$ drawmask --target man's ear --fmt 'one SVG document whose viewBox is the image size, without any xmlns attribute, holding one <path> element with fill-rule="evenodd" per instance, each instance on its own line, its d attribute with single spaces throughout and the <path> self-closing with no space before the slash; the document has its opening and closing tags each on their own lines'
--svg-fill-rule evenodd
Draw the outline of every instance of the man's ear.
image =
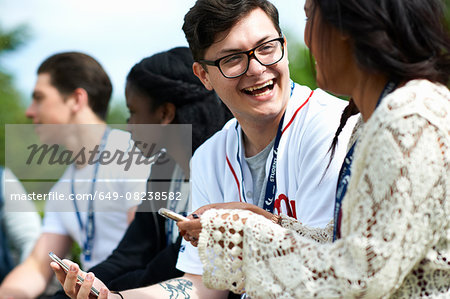
<svg viewBox="0 0 450 299">
<path fill-rule="evenodd" d="M 76 113 L 77 112 L 87 107 L 89 107 L 88 99 L 88 95 L 86 90 L 82 88 L 76 88 L 68 98 L 67 101 L 72 101 L 71 106 L 72 112 Z"/>
<path fill-rule="evenodd" d="M 194 74 L 199 78 L 205 87 L 206 88 L 209 90 L 213 90 L 213 87 L 210 82 L 209 78 L 209 74 L 201 64 L 197 62 L 194 62 L 193 67 L 192 66 Z"/>
<path fill-rule="evenodd" d="M 160 124 L 171 124 L 175 118 L 176 114 L 176 109 L 177 109 L 173 103 L 166 103 L 157 108 L 158 110 L 158 116 L 160 119 Z"/>
</svg>

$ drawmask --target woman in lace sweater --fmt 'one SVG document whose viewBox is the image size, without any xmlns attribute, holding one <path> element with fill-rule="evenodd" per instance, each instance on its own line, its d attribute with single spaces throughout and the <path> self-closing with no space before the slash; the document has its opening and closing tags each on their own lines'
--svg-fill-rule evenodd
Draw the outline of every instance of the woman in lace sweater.
<svg viewBox="0 0 450 299">
<path fill-rule="evenodd" d="M 360 111 L 364 124 L 344 163 L 338 184 L 334 230 L 312 231 L 286 216 L 279 219 L 261 211 L 204 209 L 200 219 L 178 223 L 191 239 L 201 230 L 198 246 L 204 269 L 203 281 L 210 288 L 229 289 L 238 293 L 246 292 L 251 298 L 334 297 L 400 298 L 435 297 L 450 297 L 450 93 L 448 89 L 450 62 L 450 38 L 443 17 L 441 0 L 410 1 L 406 0 L 306 0 L 305 9 L 308 19 L 305 31 L 305 41 L 316 59 L 317 81 L 319 86 L 334 93 L 350 95 L 352 99 L 342 118 L 342 125 L 350 114 Z M 277 225 L 266 218 L 274 218 Z M 335 242 L 328 242 L 332 234 Z"/>
</svg>

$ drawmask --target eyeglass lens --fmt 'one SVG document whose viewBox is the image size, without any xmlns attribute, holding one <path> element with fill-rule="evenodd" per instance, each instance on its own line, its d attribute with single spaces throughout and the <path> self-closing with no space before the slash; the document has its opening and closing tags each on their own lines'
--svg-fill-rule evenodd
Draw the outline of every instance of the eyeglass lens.
<svg viewBox="0 0 450 299">
<path fill-rule="evenodd" d="M 225 57 L 220 61 L 219 66 L 223 74 L 227 77 L 236 77 L 241 75 L 246 72 L 249 65 L 249 56 L 252 54 L 242 53 L 238 53 L 236 54 Z M 262 44 L 254 50 L 254 55 L 258 62 L 264 65 L 269 65 L 273 64 L 277 62 L 282 58 L 283 54 L 283 43 L 279 40 L 274 40 Z"/>
</svg>

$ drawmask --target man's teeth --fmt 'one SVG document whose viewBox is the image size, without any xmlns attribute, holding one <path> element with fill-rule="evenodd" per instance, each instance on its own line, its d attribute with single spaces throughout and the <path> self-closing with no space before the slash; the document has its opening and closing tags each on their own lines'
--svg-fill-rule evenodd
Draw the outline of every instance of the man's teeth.
<svg viewBox="0 0 450 299">
<path fill-rule="evenodd" d="M 260 85 L 251 87 L 245 89 L 245 91 L 252 92 L 256 90 L 261 89 L 265 87 L 273 84 L 273 80 L 270 80 Z"/>
</svg>

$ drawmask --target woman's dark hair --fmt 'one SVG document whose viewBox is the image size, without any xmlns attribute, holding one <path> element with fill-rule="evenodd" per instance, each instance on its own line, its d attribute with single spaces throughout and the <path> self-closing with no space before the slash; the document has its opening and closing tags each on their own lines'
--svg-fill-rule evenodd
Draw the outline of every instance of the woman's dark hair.
<svg viewBox="0 0 450 299">
<path fill-rule="evenodd" d="M 281 30 L 279 26 L 279 18 L 278 11 L 272 3 L 266 0 L 198 0 L 195 4 L 184 17 L 184 24 L 182 28 L 190 47 L 195 61 L 204 59 L 204 53 L 214 42 L 218 34 L 227 31 L 250 12 L 257 8 L 261 8 L 269 17 L 272 21 L 277 31 L 281 36 Z"/>
<path fill-rule="evenodd" d="M 192 124 L 192 147 L 193 151 L 207 139 L 220 129 L 232 117 L 231 113 L 218 97 L 214 91 L 210 91 L 205 88 L 201 82 L 193 73 L 192 68 L 193 60 L 190 50 L 186 47 L 178 47 L 167 51 L 159 53 L 144 59 L 135 65 L 130 71 L 127 77 L 127 85 L 132 88 L 136 88 L 139 92 L 148 97 L 151 102 L 151 109 L 153 110 L 166 103 L 172 103 L 176 108 L 175 118 L 173 123 L 182 124 Z"/>
<path fill-rule="evenodd" d="M 372 1 L 350 0 L 312 0 L 319 9 L 322 21 L 329 24 L 351 38 L 356 60 L 361 67 L 369 71 L 385 75 L 388 79 L 398 82 L 408 81 L 414 79 L 425 79 L 446 85 L 449 81 L 450 71 L 450 43 L 449 28 L 444 16 L 443 1 L 439 0 L 382 0 Z"/>
<path fill-rule="evenodd" d="M 53 55 L 46 59 L 39 67 L 37 72 L 38 74 L 47 73 L 50 75 L 52 85 L 61 93 L 66 95 L 72 93 L 75 89 L 80 88 L 85 89 L 88 95 L 88 104 L 95 114 L 102 119 L 105 119 L 112 91 L 112 85 L 110 79 L 101 65 L 92 57 L 83 53 L 77 52 L 66 52 Z"/>
<path fill-rule="evenodd" d="M 319 35 L 323 36 L 321 48 L 327 50 L 327 26 L 331 26 L 350 37 L 356 60 L 360 67 L 366 71 L 386 76 L 389 80 L 397 82 L 404 82 L 414 79 L 424 79 L 446 85 L 449 83 L 450 71 L 450 42 L 449 27 L 444 15 L 443 4 L 441 0 L 379 0 L 375 1 L 365 0 L 312 0 L 313 4 L 312 17 L 313 25 L 318 27 Z M 333 154 L 337 141 L 337 137 L 350 116 L 359 112 L 351 101 L 349 105 L 345 110 L 341 119 L 341 124 L 337 132 L 331 148 Z"/>
</svg>

